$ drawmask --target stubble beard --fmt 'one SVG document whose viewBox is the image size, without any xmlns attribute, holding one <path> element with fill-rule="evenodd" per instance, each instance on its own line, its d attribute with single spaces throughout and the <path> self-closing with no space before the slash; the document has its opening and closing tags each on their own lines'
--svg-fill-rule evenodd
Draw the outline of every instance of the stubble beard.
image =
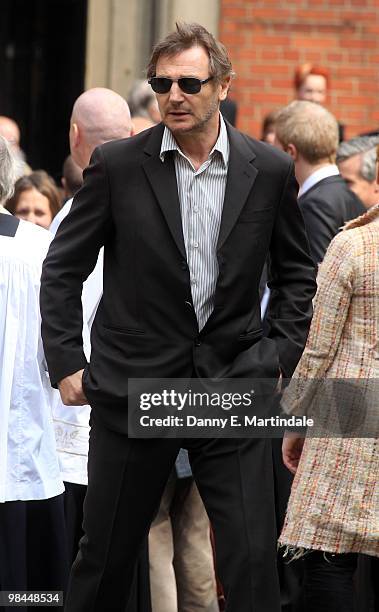
<svg viewBox="0 0 379 612">
<path fill-rule="evenodd" d="M 206 112 L 195 124 L 190 127 L 184 128 L 179 127 L 177 128 L 169 128 L 173 134 L 182 135 L 186 135 L 195 134 L 204 131 L 204 129 L 217 111 L 219 110 L 219 100 L 215 98 L 210 106 Z"/>
</svg>

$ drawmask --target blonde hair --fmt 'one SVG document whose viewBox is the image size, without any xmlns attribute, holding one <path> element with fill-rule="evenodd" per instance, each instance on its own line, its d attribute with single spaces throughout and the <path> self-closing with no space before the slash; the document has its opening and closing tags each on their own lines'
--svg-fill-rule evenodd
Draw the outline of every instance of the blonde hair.
<svg viewBox="0 0 379 612">
<path fill-rule="evenodd" d="M 311 164 L 315 164 L 321 160 L 327 158 L 332 162 L 334 162 L 339 140 L 339 133 L 337 121 L 333 115 L 322 106 L 313 102 L 305 101 L 294 101 L 279 111 L 276 120 L 276 136 L 286 151 L 289 144 L 293 144 L 304 159 Z"/>
</svg>

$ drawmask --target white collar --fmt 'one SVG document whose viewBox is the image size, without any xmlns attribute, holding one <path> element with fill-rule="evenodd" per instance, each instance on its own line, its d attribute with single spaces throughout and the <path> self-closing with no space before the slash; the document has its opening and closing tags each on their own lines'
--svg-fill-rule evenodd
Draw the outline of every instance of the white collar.
<svg viewBox="0 0 379 612">
<path fill-rule="evenodd" d="M 225 122 L 220 112 L 220 128 L 217 140 L 209 156 L 210 158 L 214 151 L 218 151 L 222 156 L 225 166 L 228 166 L 229 154 L 229 142 Z M 160 158 L 163 163 L 167 151 L 175 150 L 182 154 L 185 157 L 178 145 L 171 131 L 165 126 L 161 145 Z"/>
<path fill-rule="evenodd" d="M 318 169 L 309 176 L 304 182 L 299 190 L 298 197 L 302 196 L 305 193 L 312 187 L 319 182 L 324 179 L 329 177 L 338 175 L 340 174 L 338 168 L 335 164 L 329 164 Z"/>
</svg>

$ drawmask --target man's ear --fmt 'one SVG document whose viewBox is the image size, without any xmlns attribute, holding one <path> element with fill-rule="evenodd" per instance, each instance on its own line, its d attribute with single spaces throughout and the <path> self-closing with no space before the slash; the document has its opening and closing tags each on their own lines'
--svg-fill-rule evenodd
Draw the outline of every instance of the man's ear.
<svg viewBox="0 0 379 612">
<path fill-rule="evenodd" d="M 80 140 L 80 133 L 78 125 L 76 123 L 72 123 L 71 125 L 71 129 L 72 145 L 76 148 L 78 147 Z"/>
<path fill-rule="evenodd" d="M 293 161 L 297 161 L 298 159 L 298 154 L 297 149 L 295 145 L 291 143 L 289 143 L 286 149 L 287 154 L 289 154 L 293 160 Z"/>
<path fill-rule="evenodd" d="M 231 78 L 232 77 L 228 76 L 221 81 L 220 86 L 219 100 L 221 101 L 226 99 L 231 83 Z"/>
</svg>

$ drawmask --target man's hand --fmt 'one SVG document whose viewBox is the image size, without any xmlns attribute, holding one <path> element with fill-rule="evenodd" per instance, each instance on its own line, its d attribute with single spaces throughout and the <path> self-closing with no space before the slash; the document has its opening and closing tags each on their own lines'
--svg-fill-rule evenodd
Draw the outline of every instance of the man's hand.
<svg viewBox="0 0 379 612">
<path fill-rule="evenodd" d="M 82 369 L 73 374 L 68 376 L 63 379 L 58 383 L 58 387 L 61 397 L 63 404 L 70 406 L 71 405 L 75 406 L 76 405 L 80 406 L 88 404 L 88 401 L 84 393 L 82 383 L 82 378 L 84 370 Z"/>
<path fill-rule="evenodd" d="M 299 462 L 301 455 L 304 443 L 304 437 L 300 437 L 298 433 L 286 431 L 284 435 L 282 446 L 282 456 L 284 464 L 291 473 L 294 474 L 296 473 Z"/>
</svg>

